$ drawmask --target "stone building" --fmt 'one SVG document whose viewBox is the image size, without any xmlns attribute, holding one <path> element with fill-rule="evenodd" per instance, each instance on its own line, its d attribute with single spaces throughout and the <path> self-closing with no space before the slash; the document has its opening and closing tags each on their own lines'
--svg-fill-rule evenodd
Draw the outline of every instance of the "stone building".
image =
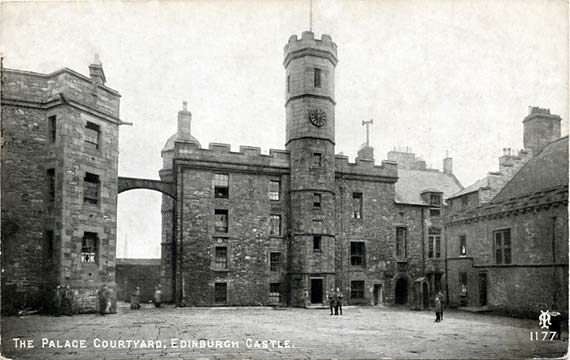
<svg viewBox="0 0 570 360">
<path fill-rule="evenodd" d="M 446 159 L 447 171 L 441 172 L 423 167 L 407 169 L 408 162 L 398 158 L 375 164 L 372 147 L 366 145 L 360 150 L 355 162 L 351 164 L 346 156 L 335 154 L 335 68 L 337 64 L 337 46 L 327 34 L 316 40 L 312 32 L 304 32 L 301 38 L 292 35 L 284 49 L 286 126 L 285 150 L 271 150 L 267 156 L 256 147 L 242 146 L 234 153 L 227 144 L 210 144 L 206 150 L 191 134 L 191 115 L 185 104 L 178 116 L 178 131 L 168 139 L 162 151 L 163 168 L 160 172 L 161 180 L 176 183 L 176 200 L 169 196 L 163 196 L 162 285 L 179 304 L 198 305 L 261 305 L 278 304 L 294 306 L 320 305 L 325 301 L 330 288 L 340 288 L 348 304 L 367 304 L 396 303 L 422 307 L 428 305 L 435 289 L 441 289 L 445 258 L 442 221 L 443 198 L 460 190 L 461 186 L 451 171 L 451 159 Z"/>
<path fill-rule="evenodd" d="M 75 293 L 75 306 L 82 311 L 96 310 L 96 290 L 102 283 L 114 285 L 115 256 L 118 148 L 119 112 L 120 93 L 104 85 L 106 80 L 101 63 L 97 60 L 89 68 L 91 76 L 87 77 L 67 68 L 48 74 L 6 69 L 1 71 L 2 139 L 1 160 L 2 284 L 2 311 L 8 312 L 27 307 L 38 308 L 47 305 L 56 284 L 69 284 Z"/>
<path fill-rule="evenodd" d="M 568 303 L 568 137 L 560 138 L 560 116 L 550 114 L 548 109 L 531 108 L 529 114 L 524 120 L 524 150 L 520 152 L 532 155 L 520 168 L 490 201 L 483 201 L 474 193 L 464 191 L 452 197 L 448 219 L 446 225 L 448 241 L 448 290 L 450 305 L 476 307 L 521 315 L 537 315 L 542 310 L 557 308 L 566 314 Z M 509 155 L 505 154 L 500 159 L 501 166 Z"/>
</svg>

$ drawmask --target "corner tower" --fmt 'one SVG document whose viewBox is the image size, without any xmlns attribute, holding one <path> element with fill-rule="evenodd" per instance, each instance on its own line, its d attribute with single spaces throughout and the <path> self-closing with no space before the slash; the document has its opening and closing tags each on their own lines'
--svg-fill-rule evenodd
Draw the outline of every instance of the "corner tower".
<svg viewBox="0 0 570 360">
<path fill-rule="evenodd" d="M 284 66 L 286 70 L 286 149 L 290 152 L 291 180 L 290 185 L 291 223 L 289 261 L 289 272 L 290 304 L 294 306 L 303 306 L 308 303 L 321 304 L 326 300 L 326 288 L 335 287 L 335 164 L 334 150 L 335 140 L 335 110 L 334 89 L 335 69 L 337 62 L 337 47 L 329 35 L 322 35 L 321 40 L 315 39 L 313 32 L 303 32 L 301 40 L 295 35 L 291 36 L 284 50 Z"/>
</svg>

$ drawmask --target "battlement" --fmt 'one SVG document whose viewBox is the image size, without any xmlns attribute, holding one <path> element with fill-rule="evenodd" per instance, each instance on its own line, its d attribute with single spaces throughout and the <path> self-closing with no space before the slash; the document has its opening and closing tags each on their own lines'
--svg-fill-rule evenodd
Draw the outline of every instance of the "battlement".
<svg viewBox="0 0 570 360">
<path fill-rule="evenodd" d="M 375 161 L 372 159 L 361 159 L 357 158 L 354 163 L 350 163 L 348 157 L 344 155 L 335 155 L 335 171 L 338 177 L 342 177 L 346 176 L 351 177 L 360 177 L 368 179 L 375 177 L 384 181 L 392 182 L 396 182 L 398 175 L 397 163 L 389 160 L 384 160 L 381 162 L 381 166 L 375 165 Z"/>
<path fill-rule="evenodd" d="M 313 54 L 319 53 L 321 56 L 325 55 L 335 66 L 338 62 L 337 55 L 337 46 L 329 35 L 325 34 L 322 35 L 320 40 L 314 38 L 314 33 L 309 31 L 304 31 L 300 39 L 298 39 L 297 35 L 292 35 L 284 48 L 284 66 L 287 67 L 289 61 L 300 55 Z M 292 56 L 296 54 L 297 56 Z"/>
<path fill-rule="evenodd" d="M 528 115 L 523 119 L 523 123 L 527 121 L 538 117 L 543 118 L 548 118 L 554 120 L 561 120 L 560 116 L 556 114 L 551 114 L 550 109 L 548 108 L 543 108 L 535 106 L 529 106 L 528 109 Z"/>
<path fill-rule="evenodd" d="M 226 163 L 235 165 L 258 166 L 268 166 L 273 167 L 288 168 L 290 163 L 289 151 L 284 150 L 274 149 L 270 149 L 268 154 L 262 154 L 260 147 L 248 146 L 240 146 L 238 152 L 231 151 L 231 145 L 222 143 L 208 143 L 208 149 L 197 148 L 191 144 L 180 142 L 176 142 L 175 147 L 175 159 L 185 159 L 206 162 Z"/>
</svg>

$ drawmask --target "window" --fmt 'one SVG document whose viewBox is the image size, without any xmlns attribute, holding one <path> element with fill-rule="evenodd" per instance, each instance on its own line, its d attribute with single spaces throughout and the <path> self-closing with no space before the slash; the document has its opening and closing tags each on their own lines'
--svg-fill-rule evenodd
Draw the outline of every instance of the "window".
<svg viewBox="0 0 570 360">
<path fill-rule="evenodd" d="M 495 247 L 495 254 L 496 264 L 511 264 L 512 259 L 511 258 L 511 234 L 510 229 L 505 229 L 503 230 L 499 230 L 494 232 Z"/>
<path fill-rule="evenodd" d="M 430 227 L 428 231 L 429 235 L 429 237 L 428 244 L 429 242 L 428 257 L 431 258 L 440 258 L 441 256 L 441 229 L 432 227 Z"/>
<path fill-rule="evenodd" d="M 322 158 L 321 153 L 313 153 L 313 165 L 319 167 L 323 166 L 322 165 Z"/>
<path fill-rule="evenodd" d="M 314 68 L 314 87 L 316 88 L 320 88 L 321 86 L 321 69 L 317 68 Z"/>
<path fill-rule="evenodd" d="M 356 266 L 364 266 L 365 247 L 365 243 L 361 241 L 355 242 L 357 241 L 353 241 L 352 243 L 351 241 L 351 265 Z"/>
<path fill-rule="evenodd" d="M 356 192 L 354 192 L 352 198 L 353 212 L 353 216 L 351 216 L 355 219 L 360 219 L 362 218 L 363 198 L 362 193 Z"/>
<path fill-rule="evenodd" d="M 460 235 L 459 238 L 459 255 L 462 256 L 466 256 L 466 235 Z"/>
<path fill-rule="evenodd" d="M 463 272 L 460 272 L 459 275 L 459 282 L 460 286 L 461 294 L 466 294 L 467 292 L 467 273 Z"/>
<path fill-rule="evenodd" d="M 462 208 L 464 209 L 468 207 L 469 203 L 469 198 L 468 196 L 464 196 L 462 197 L 461 198 L 462 204 Z"/>
<path fill-rule="evenodd" d="M 55 143 L 57 134 L 57 119 L 55 115 L 53 116 L 48 117 L 48 138 L 50 143 Z"/>
<path fill-rule="evenodd" d="M 47 183 L 48 190 L 48 206 L 52 207 L 55 200 L 55 169 L 49 169 L 48 168 L 47 173 L 48 185 Z"/>
<path fill-rule="evenodd" d="M 321 194 L 319 193 L 314 193 L 313 196 L 313 206 L 316 208 L 320 208 L 321 206 Z"/>
<path fill-rule="evenodd" d="M 278 272 L 280 271 L 281 263 L 281 254 L 278 252 L 271 252 L 270 255 L 270 271 L 273 272 Z"/>
<path fill-rule="evenodd" d="M 280 293 L 280 283 L 270 283 L 270 293 Z"/>
<path fill-rule="evenodd" d="M 99 199 L 99 188 L 100 184 L 99 180 L 99 176 L 91 173 L 86 173 L 84 179 L 84 183 L 83 187 L 84 193 L 83 195 L 84 199 L 84 203 L 95 205 L 98 205 Z"/>
<path fill-rule="evenodd" d="M 100 142 L 100 126 L 90 122 L 87 122 L 86 126 L 85 127 L 85 143 L 87 147 L 95 150 L 99 150 Z"/>
<path fill-rule="evenodd" d="M 225 283 L 215 283 L 214 293 L 215 297 L 214 302 L 217 304 L 225 304 L 227 301 L 227 284 Z"/>
<path fill-rule="evenodd" d="M 364 299 L 364 294 L 365 282 L 363 281 L 351 281 L 351 290 L 350 295 L 351 293 L 351 299 Z"/>
<path fill-rule="evenodd" d="M 430 216 L 437 217 L 441 216 L 442 197 L 442 193 L 430 193 L 429 197 L 430 201 L 429 200 L 430 212 Z"/>
<path fill-rule="evenodd" d="M 54 231 L 52 230 L 47 230 L 45 234 L 45 258 L 48 266 L 54 264 L 56 260 L 55 255 L 55 242 Z"/>
<path fill-rule="evenodd" d="M 287 93 L 291 92 L 290 91 L 291 76 L 289 74 L 287 77 L 287 85 L 286 83 L 287 87 L 286 85 L 287 89 Z"/>
<path fill-rule="evenodd" d="M 403 227 L 397 227 L 396 230 L 396 256 L 402 258 L 406 258 L 407 256 L 407 228 Z"/>
<path fill-rule="evenodd" d="M 98 246 L 98 234 L 93 232 L 85 232 L 82 241 L 81 262 L 92 263 L 96 263 L 96 258 Z"/>
<path fill-rule="evenodd" d="M 269 187 L 269 199 L 272 200 L 276 201 L 280 200 L 280 181 L 276 180 L 270 180 Z"/>
<path fill-rule="evenodd" d="M 215 249 L 215 257 L 214 268 L 223 270 L 228 268 L 227 246 L 216 246 Z"/>
<path fill-rule="evenodd" d="M 271 252 L 270 255 L 270 271 L 273 272 L 279 272 L 281 268 L 281 253 L 277 252 Z"/>
<path fill-rule="evenodd" d="M 227 233 L 228 231 L 228 210 L 223 210 L 217 209 L 215 210 L 214 223 L 214 228 L 215 232 L 220 232 Z"/>
<path fill-rule="evenodd" d="M 229 176 L 225 174 L 214 174 L 213 185 L 214 183 L 214 194 L 215 198 L 228 198 L 229 192 Z"/>
<path fill-rule="evenodd" d="M 270 235 L 273 236 L 280 236 L 281 234 L 281 215 L 270 215 Z"/>
<path fill-rule="evenodd" d="M 313 238 L 313 250 L 316 251 L 321 251 L 321 240 L 323 238 L 319 235 L 314 235 Z"/>
</svg>

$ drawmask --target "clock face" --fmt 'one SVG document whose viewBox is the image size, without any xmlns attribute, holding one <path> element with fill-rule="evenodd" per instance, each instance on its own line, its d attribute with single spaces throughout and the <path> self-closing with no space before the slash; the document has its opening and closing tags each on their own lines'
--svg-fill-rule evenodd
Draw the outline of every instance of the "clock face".
<svg viewBox="0 0 570 360">
<path fill-rule="evenodd" d="M 312 124 L 317 127 L 321 127 L 326 124 L 327 118 L 326 119 L 326 114 L 322 109 L 316 108 L 318 109 L 311 110 L 309 114 L 309 119 Z"/>
</svg>

